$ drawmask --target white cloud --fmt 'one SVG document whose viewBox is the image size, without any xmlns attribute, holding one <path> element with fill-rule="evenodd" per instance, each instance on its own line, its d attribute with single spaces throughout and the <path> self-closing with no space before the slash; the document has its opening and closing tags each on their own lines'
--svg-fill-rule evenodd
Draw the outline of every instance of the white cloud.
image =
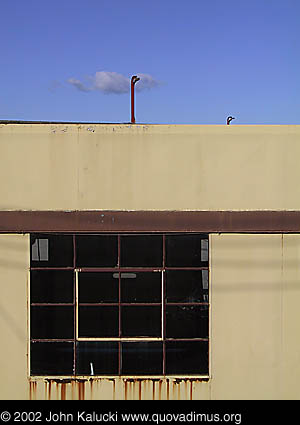
<svg viewBox="0 0 300 425">
<path fill-rule="evenodd" d="M 154 79 L 151 75 L 147 74 L 140 73 L 136 75 L 140 78 L 140 80 L 137 84 L 136 82 L 136 89 L 137 91 L 141 91 L 147 89 L 151 89 L 161 85 L 161 82 L 158 81 Z"/>
<path fill-rule="evenodd" d="M 100 91 L 105 94 L 122 94 L 130 92 L 130 78 L 126 77 L 123 75 L 115 72 L 105 71 L 97 71 L 94 76 L 87 77 L 90 82 L 92 86 L 88 87 L 81 82 L 81 81 L 74 78 L 71 78 L 67 81 L 71 84 L 76 88 L 81 91 Z M 136 90 L 141 91 L 145 89 L 150 89 L 159 86 L 161 83 L 153 78 L 151 75 L 142 73 L 136 75 L 141 79 L 136 84 Z"/>
<path fill-rule="evenodd" d="M 81 81 L 74 78 L 71 78 L 66 81 L 69 83 L 78 89 L 78 90 L 86 92 L 90 91 L 91 89 L 85 86 L 84 85 Z"/>
<path fill-rule="evenodd" d="M 128 93 L 130 89 L 130 82 L 129 78 L 115 72 L 101 71 L 102 72 L 97 72 L 93 78 L 94 84 L 94 89 L 99 90 L 106 94 L 112 93 L 117 94 Z"/>
</svg>

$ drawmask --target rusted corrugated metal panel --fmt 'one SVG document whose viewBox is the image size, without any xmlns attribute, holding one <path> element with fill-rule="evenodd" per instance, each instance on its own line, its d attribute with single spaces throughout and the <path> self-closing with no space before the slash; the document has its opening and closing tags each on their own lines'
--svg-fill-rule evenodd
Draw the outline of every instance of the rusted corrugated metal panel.
<svg viewBox="0 0 300 425">
<path fill-rule="evenodd" d="M 53 232 L 125 232 L 129 231 L 144 232 L 198 232 L 217 233 L 221 232 L 270 233 L 280 233 L 287 232 L 296 233 L 300 232 L 300 211 L 69 211 L 0 211 L 0 233 Z"/>
</svg>

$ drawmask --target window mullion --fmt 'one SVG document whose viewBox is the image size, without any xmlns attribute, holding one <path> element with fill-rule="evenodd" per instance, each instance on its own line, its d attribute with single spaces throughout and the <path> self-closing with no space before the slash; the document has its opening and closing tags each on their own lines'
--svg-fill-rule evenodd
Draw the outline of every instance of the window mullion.
<svg viewBox="0 0 300 425">
<path fill-rule="evenodd" d="M 75 294 L 76 298 L 75 302 L 76 306 L 76 313 L 75 326 L 76 330 L 75 335 L 76 340 L 78 340 L 78 316 L 79 312 L 78 311 L 79 307 L 78 305 L 79 301 L 78 294 L 78 269 L 76 269 L 75 272 L 75 285 L 76 289 Z"/>
<path fill-rule="evenodd" d="M 165 336 L 165 327 L 166 329 L 165 322 L 166 318 L 165 313 L 165 297 L 166 299 L 165 290 L 165 277 L 166 257 L 166 236 L 167 235 L 163 234 L 163 261 L 162 282 L 162 325 L 163 355 L 163 375 L 167 374 L 166 373 L 166 357 Z"/>
<path fill-rule="evenodd" d="M 118 299 L 119 319 L 119 338 L 121 338 L 121 319 L 122 321 L 121 314 L 121 274 L 119 270 L 118 275 L 119 273 L 118 280 L 118 284 L 119 294 Z M 118 375 L 120 376 L 122 373 L 122 346 L 121 339 L 118 343 Z M 121 237 L 122 236 L 118 235 L 118 258 L 117 265 L 118 269 L 120 269 L 121 261 Z"/>
<path fill-rule="evenodd" d="M 166 319 L 165 314 L 165 271 L 162 271 L 162 332 L 163 350 L 163 375 L 165 375 L 166 366 L 165 363 L 165 320 Z"/>
</svg>

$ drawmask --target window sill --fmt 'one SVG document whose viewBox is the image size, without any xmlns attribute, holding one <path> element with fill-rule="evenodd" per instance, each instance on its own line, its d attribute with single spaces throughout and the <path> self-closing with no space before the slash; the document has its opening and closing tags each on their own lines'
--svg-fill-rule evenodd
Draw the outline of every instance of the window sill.
<svg viewBox="0 0 300 425">
<path fill-rule="evenodd" d="M 27 379 L 31 382 L 40 381 L 40 380 L 49 381 L 53 381 L 59 383 L 69 383 L 77 381 L 107 380 L 121 380 L 125 381 L 140 380 L 172 380 L 195 381 L 202 381 L 207 382 L 212 378 L 208 375 L 92 375 L 94 376 L 87 375 L 65 376 L 44 376 L 31 376 Z"/>
</svg>

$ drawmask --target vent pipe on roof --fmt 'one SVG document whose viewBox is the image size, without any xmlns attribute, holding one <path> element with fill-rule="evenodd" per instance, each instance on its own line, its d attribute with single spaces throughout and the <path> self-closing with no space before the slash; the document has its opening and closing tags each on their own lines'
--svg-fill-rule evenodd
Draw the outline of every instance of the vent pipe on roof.
<svg viewBox="0 0 300 425">
<path fill-rule="evenodd" d="M 132 76 L 131 81 L 131 123 L 135 123 L 134 106 L 134 87 L 136 83 L 140 80 L 140 78 L 136 76 Z"/>
<path fill-rule="evenodd" d="M 228 117 L 227 118 L 227 125 L 230 125 L 230 122 L 234 119 L 236 119 L 234 117 L 230 116 Z"/>
</svg>

